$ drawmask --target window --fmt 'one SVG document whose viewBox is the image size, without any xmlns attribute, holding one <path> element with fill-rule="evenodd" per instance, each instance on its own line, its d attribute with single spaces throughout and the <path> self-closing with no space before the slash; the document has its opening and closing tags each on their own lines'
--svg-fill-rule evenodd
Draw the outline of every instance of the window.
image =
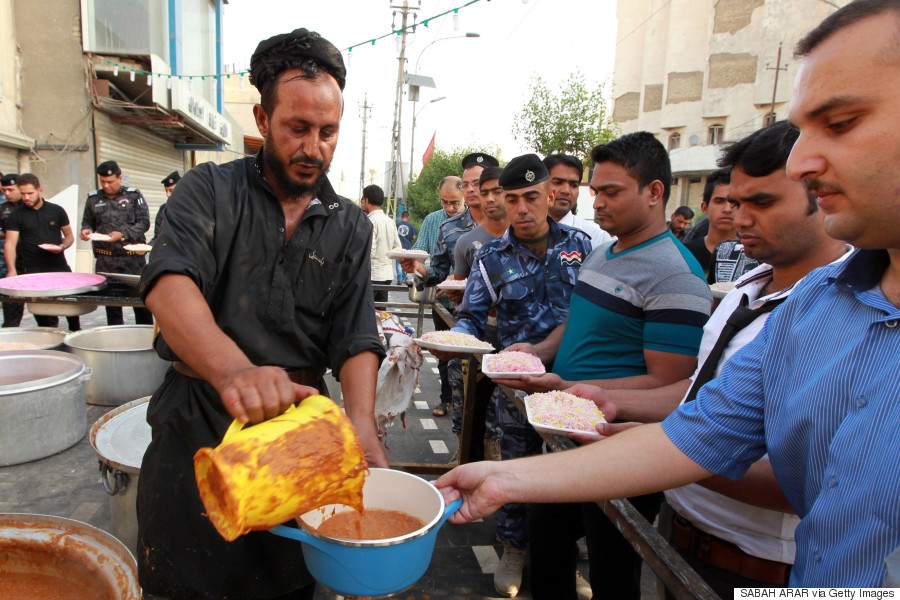
<svg viewBox="0 0 900 600">
<path fill-rule="evenodd" d="M 92 52 L 122 54 L 156 54 L 168 62 L 168 22 L 167 3 L 154 0 L 86 0 L 87 8 L 87 32 L 86 49 Z"/>
<path fill-rule="evenodd" d="M 763 126 L 765 127 L 769 126 L 773 124 L 777 121 L 777 116 L 774 111 L 770 111 L 765 114 L 763 118 Z"/>
<path fill-rule="evenodd" d="M 708 136 L 707 145 L 719 145 L 723 143 L 724 127 L 722 124 L 712 124 L 708 129 Z"/>
<path fill-rule="evenodd" d="M 681 134 L 677 132 L 673 132 L 675 133 L 670 134 L 668 141 L 668 149 L 672 150 L 676 149 L 680 147 L 681 139 Z"/>
</svg>

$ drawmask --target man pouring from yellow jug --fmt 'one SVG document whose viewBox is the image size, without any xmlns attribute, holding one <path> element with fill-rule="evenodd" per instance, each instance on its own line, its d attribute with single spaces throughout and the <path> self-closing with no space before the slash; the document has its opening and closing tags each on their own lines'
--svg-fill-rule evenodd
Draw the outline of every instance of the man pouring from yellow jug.
<svg viewBox="0 0 900 600">
<path fill-rule="evenodd" d="M 223 540 L 205 515 L 194 478 L 193 457 L 199 448 L 217 445 L 233 419 L 254 423 L 275 417 L 293 404 L 325 388 L 322 376 L 328 366 L 341 381 L 346 413 L 355 426 L 370 466 L 388 466 L 376 434 L 373 413 L 377 369 L 383 353 L 376 330 L 369 260 L 372 228 L 362 210 L 335 193 L 326 176 L 338 139 L 346 71 L 339 50 L 316 33 L 299 29 L 261 42 L 251 59 L 250 79 L 262 96 L 253 113 L 265 144 L 258 155 L 220 165 L 202 164 L 184 175 L 168 203 L 167 220 L 142 279 L 140 291 L 161 328 L 156 350 L 175 363 L 147 409 L 154 436 L 144 458 L 138 490 L 139 574 L 144 593 L 171 598 L 313 598 L 314 586 L 296 543 L 264 532 L 252 532 L 230 543 Z"/>
</svg>

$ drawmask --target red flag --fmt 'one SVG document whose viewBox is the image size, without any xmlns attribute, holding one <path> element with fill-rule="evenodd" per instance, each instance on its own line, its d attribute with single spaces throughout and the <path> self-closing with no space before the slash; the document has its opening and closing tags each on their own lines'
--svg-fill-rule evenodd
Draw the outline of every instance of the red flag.
<svg viewBox="0 0 900 600">
<path fill-rule="evenodd" d="M 430 142 L 427 147 L 422 157 L 422 162 L 424 168 L 430 158 L 434 148 L 436 132 L 435 132 L 432 137 Z"/>
</svg>

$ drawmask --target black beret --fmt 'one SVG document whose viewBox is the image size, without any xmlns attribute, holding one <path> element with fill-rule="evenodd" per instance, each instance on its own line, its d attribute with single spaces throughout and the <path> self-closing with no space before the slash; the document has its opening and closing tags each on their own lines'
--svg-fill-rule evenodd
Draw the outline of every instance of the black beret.
<svg viewBox="0 0 900 600">
<path fill-rule="evenodd" d="M 499 178 L 499 185 L 505 190 L 512 190 L 532 186 L 545 180 L 549 179 L 549 173 L 547 168 L 539 157 L 534 154 L 526 154 L 515 158 L 510 161 L 503 170 Z"/>
<path fill-rule="evenodd" d="M 342 91 L 346 82 L 346 70 L 341 53 L 333 44 L 315 32 L 311 32 L 304 28 L 299 28 L 290 33 L 277 35 L 259 43 L 250 60 L 250 81 L 259 90 L 270 80 L 276 79 L 283 71 L 292 68 L 300 68 L 314 74 L 320 69 L 335 78 Z"/>
<path fill-rule="evenodd" d="M 171 173 L 167 176 L 161 182 L 163 186 L 168 187 L 172 186 L 176 184 L 180 181 L 181 177 L 177 170 Z"/>
<path fill-rule="evenodd" d="M 19 174 L 11 173 L 0 177 L 0 185 L 5 186 L 10 186 L 15 185 Z"/>
<path fill-rule="evenodd" d="M 121 170 L 117 162 L 113 161 L 105 161 L 98 166 L 96 171 L 97 175 L 102 176 L 121 175 Z"/>
<path fill-rule="evenodd" d="M 462 160 L 462 166 L 463 170 L 467 169 L 472 166 L 480 166 L 487 167 L 489 166 L 498 167 L 499 163 L 497 159 L 490 155 L 480 152 L 472 153 L 465 156 Z"/>
</svg>

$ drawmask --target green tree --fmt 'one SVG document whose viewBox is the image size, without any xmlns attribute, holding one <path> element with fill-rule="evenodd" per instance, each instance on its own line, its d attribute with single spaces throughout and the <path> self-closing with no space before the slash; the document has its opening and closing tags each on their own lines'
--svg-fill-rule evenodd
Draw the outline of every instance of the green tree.
<svg viewBox="0 0 900 600">
<path fill-rule="evenodd" d="M 572 154 L 588 162 L 591 149 L 596 145 L 608 142 L 619 135 L 606 104 L 603 85 L 588 86 L 582 73 L 577 70 L 570 74 L 559 90 L 551 90 L 539 75 L 534 76 L 529 87 L 531 96 L 519 113 L 513 127 L 514 136 L 540 154 L 563 153 Z"/>
<path fill-rule="evenodd" d="M 408 209 L 414 222 L 419 224 L 426 215 L 440 208 L 439 184 L 442 178 L 449 175 L 462 176 L 461 162 L 463 157 L 470 153 L 480 151 L 488 152 L 499 159 L 496 148 L 489 149 L 479 148 L 456 148 L 450 151 L 446 151 L 436 146 L 433 151 L 428 162 L 419 173 L 409 188 Z"/>
</svg>

